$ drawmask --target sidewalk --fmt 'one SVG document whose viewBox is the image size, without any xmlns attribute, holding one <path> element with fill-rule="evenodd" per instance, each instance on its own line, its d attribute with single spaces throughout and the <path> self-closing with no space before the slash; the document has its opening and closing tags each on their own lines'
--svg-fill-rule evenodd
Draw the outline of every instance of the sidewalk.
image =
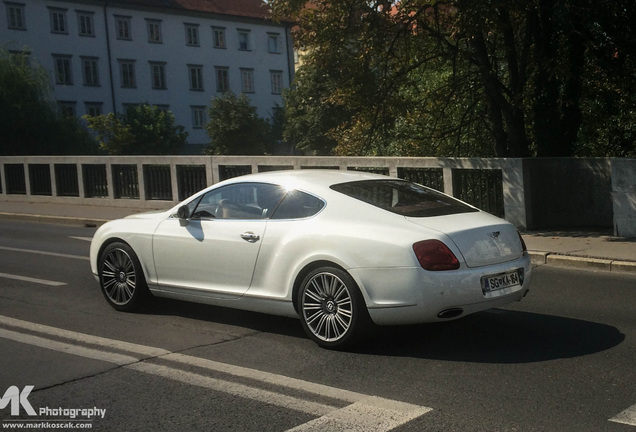
<svg viewBox="0 0 636 432">
<path fill-rule="evenodd" d="M 522 234 L 534 265 L 546 264 L 558 266 L 608 271 L 628 272 L 636 275 L 636 238 L 627 239 L 612 236 L 607 232 L 597 232 L 564 230 L 558 231 L 526 232 Z M 19 220 L 35 222 L 92 226 L 98 226 L 109 220 L 123 217 L 130 214 L 147 211 L 151 209 L 121 208 L 117 207 L 5 202 L 0 202 L 0 219 Z M 169 208 L 159 205 L 157 209 Z"/>
</svg>

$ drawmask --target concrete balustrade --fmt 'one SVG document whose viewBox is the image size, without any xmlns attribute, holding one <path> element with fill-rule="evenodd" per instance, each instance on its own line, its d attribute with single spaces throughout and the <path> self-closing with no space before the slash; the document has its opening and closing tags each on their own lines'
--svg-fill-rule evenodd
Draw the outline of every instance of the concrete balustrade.
<svg viewBox="0 0 636 432">
<path fill-rule="evenodd" d="M 519 159 L 495 158 L 412 158 L 390 157 L 232 156 L 0 156 L 0 200 L 17 202 L 64 203 L 86 205 L 97 204 L 117 207 L 146 208 L 166 207 L 177 203 L 199 189 L 236 175 L 283 169 L 316 169 L 365 170 L 419 181 L 503 217 L 522 229 L 575 228 L 591 228 L 609 230 L 622 237 L 636 237 L 636 159 L 602 158 L 577 159 L 573 158 Z"/>
</svg>

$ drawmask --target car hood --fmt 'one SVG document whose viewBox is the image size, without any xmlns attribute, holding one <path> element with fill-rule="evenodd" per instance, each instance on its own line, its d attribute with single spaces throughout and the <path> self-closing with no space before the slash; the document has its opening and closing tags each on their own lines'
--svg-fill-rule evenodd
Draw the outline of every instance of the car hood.
<svg viewBox="0 0 636 432">
<path fill-rule="evenodd" d="M 154 210 L 156 211 L 152 211 L 135 214 L 130 215 L 125 217 L 125 219 L 160 219 L 164 218 L 168 216 L 170 212 L 169 210 Z"/>
<path fill-rule="evenodd" d="M 477 267 L 496 264 L 516 259 L 523 255 L 523 249 L 516 229 L 512 224 L 482 211 L 435 217 L 418 218 L 406 217 L 407 220 L 418 225 L 446 234 L 455 244 L 460 251 L 468 267 Z"/>
</svg>

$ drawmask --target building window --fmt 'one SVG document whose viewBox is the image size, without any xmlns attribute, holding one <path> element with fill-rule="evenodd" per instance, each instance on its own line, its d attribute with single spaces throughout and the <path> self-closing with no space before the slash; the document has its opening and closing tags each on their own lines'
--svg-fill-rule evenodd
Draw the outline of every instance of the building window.
<svg viewBox="0 0 636 432">
<path fill-rule="evenodd" d="M 58 107 L 59 111 L 63 116 L 68 117 L 74 117 L 76 114 L 76 102 L 72 101 L 58 101 Z"/>
<path fill-rule="evenodd" d="M 250 50 L 250 43 L 249 39 L 250 31 L 248 30 L 238 30 L 238 34 L 239 50 L 248 51 Z"/>
<path fill-rule="evenodd" d="M 94 37 L 95 35 L 93 21 L 93 12 L 87 12 L 77 11 L 78 19 L 78 23 L 79 35 L 82 36 Z"/>
<path fill-rule="evenodd" d="M 217 92 L 223 93 L 229 91 L 229 69 L 226 67 L 215 67 L 216 79 L 216 84 Z"/>
<path fill-rule="evenodd" d="M 185 24 L 186 42 L 186 46 L 200 46 L 199 37 L 199 26 L 195 24 Z"/>
<path fill-rule="evenodd" d="M 136 88 L 135 69 L 135 64 L 134 60 L 119 60 L 120 70 L 121 88 Z"/>
<path fill-rule="evenodd" d="M 103 104 L 99 102 L 86 102 L 85 105 L 86 114 L 87 114 L 94 117 L 95 116 L 101 115 L 103 112 Z"/>
<path fill-rule="evenodd" d="M 135 64 L 134 60 L 119 60 L 120 70 L 120 80 L 122 88 L 136 88 L 135 69 Z"/>
<path fill-rule="evenodd" d="M 242 92 L 247 93 L 254 93 L 254 69 L 241 69 Z"/>
<path fill-rule="evenodd" d="M 203 91 L 203 79 L 202 66 L 198 65 L 188 65 L 190 85 L 190 90 Z"/>
<path fill-rule="evenodd" d="M 206 106 L 191 106 L 192 118 L 192 125 L 193 129 L 200 129 L 204 127 L 207 122 Z"/>
<path fill-rule="evenodd" d="M 268 33 L 268 52 L 273 53 L 280 53 L 280 44 L 279 42 L 280 34 L 274 33 Z"/>
<path fill-rule="evenodd" d="M 121 16 L 115 16 L 117 29 L 117 39 L 122 40 L 132 40 L 131 27 L 131 17 Z"/>
<path fill-rule="evenodd" d="M 56 84 L 61 85 L 73 85 L 71 62 L 72 56 L 66 55 L 54 55 L 55 70 Z"/>
<path fill-rule="evenodd" d="M 83 76 L 85 86 L 99 86 L 98 62 L 98 58 L 86 57 L 81 57 Z"/>
<path fill-rule="evenodd" d="M 123 104 L 122 104 L 124 112 L 126 117 L 129 117 L 131 112 L 132 111 L 136 110 L 140 105 L 141 104 L 129 103 L 125 103 Z"/>
<path fill-rule="evenodd" d="M 8 28 L 15 30 L 26 30 L 25 15 L 25 7 L 23 4 L 11 3 L 6 3 L 6 7 L 8 20 Z"/>
<path fill-rule="evenodd" d="M 50 12 L 51 30 L 52 33 L 63 34 L 68 34 L 66 19 L 66 9 L 60 9 L 50 8 L 49 11 Z"/>
<path fill-rule="evenodd" d="M 167 88 L 166 84 L 165 63 L 161 62 L 150 62 L 151 69 L 151 73 L 152 87 L 154 89 L 165 89 Z"/>
<path fill-rule="evenodd" d="M 153 43 L 162 43 L 161 21 L 157 20 L 153 20 L 147 19 L 148 38 L 148 42 Z"/>
<path fill-rule="evenodd" d="M 213 27 L 213 44 L 214 48 L 224 48 L 226 47 L 225 38 L 225 28 L 217 27 Z"/>
<path fill-rule="evenodd" d="M 272 94 L 281 94 L 283 89 L 283 72 L 281 71 L 270 71 L 271 77 L 271 82 Z"/>
</svg>

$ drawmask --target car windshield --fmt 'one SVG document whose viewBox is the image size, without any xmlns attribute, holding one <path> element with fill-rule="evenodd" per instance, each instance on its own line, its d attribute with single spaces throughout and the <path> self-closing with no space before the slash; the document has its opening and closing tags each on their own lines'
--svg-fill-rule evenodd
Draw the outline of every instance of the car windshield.
<svg viewBox="0 0 636 432">
<path fill-rule="evenodd" d="M 426 217 L 446 215 L 460 213 L 474 212 L 479 211 L 453 198 L 434 190 L 411 182 L 399 180 L 368 180 L 337 184 L 332 186 L 331 189 L 375 206 L 397 214 L 409 217 Z"/>
</svg>

